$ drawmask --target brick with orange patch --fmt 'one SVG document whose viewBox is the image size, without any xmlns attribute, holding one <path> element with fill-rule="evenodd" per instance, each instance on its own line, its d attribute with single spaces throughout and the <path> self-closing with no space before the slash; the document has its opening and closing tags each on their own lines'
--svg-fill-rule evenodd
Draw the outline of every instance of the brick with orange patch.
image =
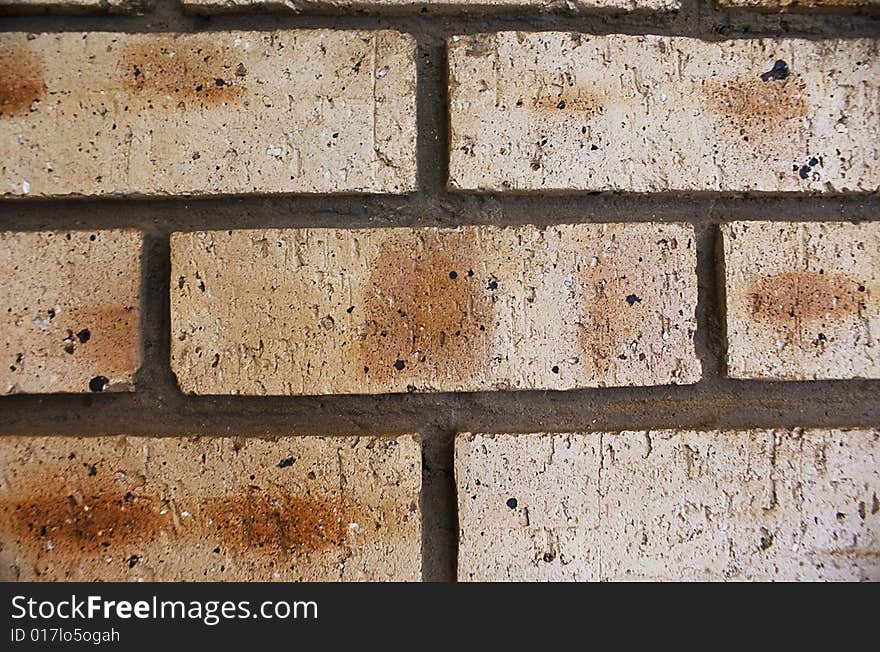
<svg viewBox="0 0 880 652">
<path fill-rule="evenodd" d="M 100 438 L 72 439 L 58 438 L 6 438 L 0 445 L 0 459 L 8 471 L 0 486 L 0 575 L 5 579 L 121 579 L 137 577 L 160 579 L 192 579 L 212 572 L 211 579 L 271 579 L 282 575 L 290 579 L 352 579 L 372 573 L 414 580 L 418 575 L 419 518 L 417 505 L 420 468 L 418 445 L 412 438 L 306 438 L 277 440 Z M 373 555 L 373 549 L 401 556 L 387 563 Z"/>
<path fill-rule="evenodd" d="M 479 368 L 488 364 L 494 321 L 493 295 L 490 286 L 493 280 L 483 270 L 482 257 L 475 231 L 431 231 L 391 236 L 381 245 L 364 292 L 366 335 L 359 345 L 366 377 L 380 380 L 428 378 L 432 383 L 438 378 L 454 378 L 459 382 L 468 375 L 481 373 Z"/>
<path fill-rule="evenodd" d="M 876 326 L 880 317 L 880 306 L 877 270 L 880 265 L 880 231 L 875 223 L 815 222 L 735 222 L 722 227 L 726 300 L 727 367 L 729 375 L 739 378 L 752 378 L 806 380 L 880 377 L 880 338 Z"/>
<path fill-rule="evenodd" d="M 0 119 L 5 118 L 25 116 L 35 108 L 35 104 L 46 97 L 47 88 L 44 77 L 45 68 L 41 57 L 27 46 L 26 41 L 14 36 L 0 36 Z"/>
<path fill-rule="evenodd" d="M 180 37 L 167 36 L 127 44 L 123 47 L 120 57 L 124 73 L 123 84 L 133 98 L 152 103 L 170 99 L 182 109 L 190 105 L 207 107 L 236 101 L 245 94 L 247 82 L 247 70 L 239 51 L 219 46 L 208 38 Z"/>
</svg>

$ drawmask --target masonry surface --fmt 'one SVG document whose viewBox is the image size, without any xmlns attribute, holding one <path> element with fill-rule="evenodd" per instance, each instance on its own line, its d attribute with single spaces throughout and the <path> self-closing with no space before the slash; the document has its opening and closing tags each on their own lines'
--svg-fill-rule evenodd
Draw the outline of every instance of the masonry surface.
<svg viewBox="0 0 880 652">
<path fill-rule="evenodd" d="M 789 2 L 629 1 L 305 2 L 295 14 L 282 1 L 0 2 L 0 299 L 0 579 L 472 580 L 477 579 L 878 579 L 880 375 L 880 177 L 880 21 L 875 0 Z"/>
</svg>

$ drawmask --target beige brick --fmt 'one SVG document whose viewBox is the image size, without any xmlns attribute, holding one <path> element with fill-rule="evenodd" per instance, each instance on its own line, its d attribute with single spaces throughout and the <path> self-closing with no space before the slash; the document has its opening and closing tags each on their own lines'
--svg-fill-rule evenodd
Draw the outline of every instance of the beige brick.
<svg viewBox="0 0 880 652">
<path fill-rule="evenodd" d="M 862 10 L 875 11 L 880 8 L 880 0 L 716 0 L 718 6 L 723 9 L 743 9 L 770 12 L 849 12 Z"/>
<path fill-rule="evenodd" d="M 183 391 L 204 394 L 331 394 L 508 389 L 564 389 L 599 386 L 681 384 L 697 382 L 701 372 L 693 347 L 697 293 L 693 231 L 688 225 L 633 223 L 436 229 L 305 229 L 184 233 L 172 235 L 171 256 L 172 366 Z"/>
<path fill-rule="evenodd" d="M 0 442 L 0 579 L 30 581 L 219 581 L 282 580 L 291 581 L 420 580 L 421 574 L 419 491 L 421 480 L 420 446 L 417 437 L 285 437 L 275 440 L 236 438 L 150 438 L 115 436 L 86 439 L 59 437 L 0 437 Z"/>
<path fill-rule="evenodd" d="M 138 231 L 122 231 L 0 233 L 0 275 L 4 296 L 0 305 L 0 390 L 1 394 L 118 391 L 131 391 L 134 375 L 141 365 L 140 302 L 142 236 Z"/>
<path fill-rule="evenodd" d="M 0 168 L 0 193 L 7 196 L 132 195 L 268 193 L 406 192 L 415 188 L 415 80 L 414 41 L 410 36 L 388 31 L 356 32 L 328 30 L 170 34 L 61 33 L 31 36 L 17 33 L 0 34 L 0 150 L 9 153 Z"/>
<path fill-rule="evenodd" d="M 677 37 L 504 32 L 451 38 L 449 45 L 449 81 L 451 100 L 450 187 L 460 189 L 493 191 L 610 190 L 642 192 L 665 191 L 876 191 L 880 186 L 880 60 L 877 40 L 742 40 L 713 42 Z"/>
<path fill-rule="evenodd" d="M 510 435 L 459 435 L 455 447 L 460 527 L 459 579 L 485 581 L 518 580 L 880 580 L 880 433 L 875 430 L 796 430 L 682 431 Z"/>
<path fill-rule="evenodd" d="M 839 223 L 737 222 L 722 226 L 725 265 L 728 375 L 733 377 L 796 380 L 862 378 L 880 378 L 880 223 Z"/>
<path fill-rule="evenodd" d="M 145 0 L 0 0 L 0 13 L 23 13 L 46 12 L 69 13 L 102 12 L 106 11 L 113 12 L 131 11 L 144 5 Z"/>
<path fill-rule="evenodd" d="M 390 12 L 417 12 L 426 6 L 434 11 L 463 12 L 481 12 L 489 10 L 521 9 L 526 8 L 538 10 L 591 11 L 609 9 L 635 11 L 648 10 L 671 11 L 680 8 L 680 0 L 182 0 L 184 7 L 191 11 L 205 13 L 235 11 L 252 9 L 300 11 L 306 9 L 364 10 Z"/>
</svg>

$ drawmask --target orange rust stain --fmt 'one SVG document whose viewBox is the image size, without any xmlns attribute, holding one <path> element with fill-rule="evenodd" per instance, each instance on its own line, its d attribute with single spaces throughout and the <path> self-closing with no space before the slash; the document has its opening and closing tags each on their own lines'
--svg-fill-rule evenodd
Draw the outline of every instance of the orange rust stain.
<svg viewBox="0 0 880 652">
<path fill-rule="evenodd" d="M 176 39 L 172 37 L 151 38 L 149 41 L 125 46 L 121 56 L 124 78 L 124 86 L 132 96 L 141 98 L 147 101 L 158 101 L 169 97 L 184 107 L 189 103 L 202 106 L 215 106 L 240 99 L 246 90 L 247 69 L 236 50 L 220 47 L 207 39 L 191 37 Z"/>
<path fill-rule="evenodd" d="M 33 103 L 44 99 L 47 91 L 44 64 L 41 57 L 24 44 L 11 42 L 12 43 L 0 43 L 0 118 L 27 115 L 31 110 Z"/>
<path fill-rule="evenodd" d="M 93 480 L 68 482 L 58 477 L 40 477 L 35 479 L 26 495 L 0 496 L 0 528 L 5 538 L 11 537 L 26 542 L 38 551 L 51 550 L 55 554 L 63 556 L 102 551 L 117 545 L 128 545 L 148 541 L 158 532 L 172 525 L 170 516 L 160 514 L 152 497 L 140 495 L 137 488 L 126 489 L 125 485 Z"/>
<path fill-rule="evenodd" d="M 617 245 L 604 256 L 595 267 L 588 264 L 583 267 L 579 275 L 577 306 L 582 326 L 578 336 L 583 356 L 582 363 L 589 373 L 601 377 L 614 376 L 616 368 L 642 365 L 647 368 L 658 362 L 659 353 L 646 347 L 633 349 L 632 343 L 641 341 L 643 334 L 657 327 L 647 320 L 656 319 L 657 303 L 663 293 L 663 286 L 645 278 L 647 261 L 657 261 L 651 265 L 663 270 L 666 261 L 673 251 L 684 245 L 675 238 L 664 238 L 655 243 L 620 239 Z M 677 337 L 668 323 L 663 326 L 672 337 Z"/>
<path fill-rule="evenodd" d="M 245 549 L 249 547 L 268 548 L 299 552 L 310 552 L 345 546 L 348 536 L 348 525 L 352 522 L 358 522 L 357 509 L 347 505 L 338 497 L 288 496 L 269 496 L 253 491 L 246 495 L 209 501 L 200 513 L 202 520 L 209 519 L 214 523 L 214 534 L 227 546 Z"/>
<path fill-rule="evenodd" d="M 599 376 L 605 376 L 613 369 L 634 355 L 637 360 L 641 352 L 632 352 L 629 347 L 632 341 L 638 338 L 645 320 L 644 298 L 635 293 L 626 279 L 612 273 L 597 274 L 590 270 L 581 275 L 581 287 L 591 289 L 591 293 L 585 293 L 579 302 L 581 306 L 583 327 L 579 333 L 581 348 L 587 355 L 584 364 Z M 640 300 L 630 304 L 626 299 L 634 295 Z"/>
<path fill-rule="evenodd" d="M 58 343 L 59 349 L 77 361 L 87 362 L 101 374 L 108 377 L 133 372 L 139 365 L 139 347 L 130 345 L 139 341 L 139 312 L 136 307 L 117 304 L 104 304 L 72 307 L 61 313 L 59 322 L 60 334 Z"/>
<path fill-rule="evenodd" d="M 265 551 L 304 554 L 342 548 L 347 544 L 349 523 L 356 522 L 362 526 L 375 521 L 375 505 L 355 505 L 339 496 L 284 495 L 276 488 L 264 490 L 254 486 L 244 486 L 225 496 L 192 496 L 194 505 L 187 502 L 187 498 L 164 493 L 147 482 L 136 483 L 119 481 L 106 467 L 84 463 L 80 470 L 52 472 L 40 469 L 23 490 L 0 496 L 0 530 L 3 540 L 18 540 L 28 556 L 40 557 L 49 553 L 63 557 L 97 554 L 119 554 L 156 541 L 163 532 L 180 542 L 209 540 L 227 548 L 245 551 L 255 548 Z M 386 515 L 395 508 L 390 506 L 377 506 Z M 189 510 L 189 516 L 180 515 L 183 510 Z"/>
<path fill-rule="evenodd" d="M 532 100 L 532 108 L 538 112 L 583 113 L 591 114 L 600 112 L 607 101 L 596 89 L 577 81 L 572 73 L 560 73 L 540 76 L 537 81 L 535 96 Z"/>
<path fill-rule="evenodd" d="M 794 74 L 783 80 L 773 79 L 763 80 L 758 76 L 741 75 L 725 81 L 708 80 L 704 85 L 703 92 L 706 108 L 725 122 L 727 126 L 720 133 L 737 140 L 759 144 L 782 134 L 791 127 L 785 121 L 803 118 L 809 114 L 809 107 L 804 95 L 804 85 Z"/>
<path fill-rule="evenodd" d="M 366 330 L 360 348 L 365 378 L 382 381 L 412 377 L 418 375 L 439 378 L 459 378 L 471 375 L 475 370 L 488 365 L 495 315 L 493 300 L 499 286 L 498 281 L 474 270 L 482 257 L 474 231 L 439 231 L 417 236 L 392 236 L 383 243 L 373 264 L 365 295 Z"/>
<path fill-rule="evenodd" d="M 752 284 L 746 295 L 747 310 L 751 319 L 779 326 L 789 326 L 828 319 L 833 320 L 858 313 L 863 309 L 866 296 L 859 282 L 843 275 L 820 274 L 816 272 L 790 272 L 757 278 Z"/>
</svg>

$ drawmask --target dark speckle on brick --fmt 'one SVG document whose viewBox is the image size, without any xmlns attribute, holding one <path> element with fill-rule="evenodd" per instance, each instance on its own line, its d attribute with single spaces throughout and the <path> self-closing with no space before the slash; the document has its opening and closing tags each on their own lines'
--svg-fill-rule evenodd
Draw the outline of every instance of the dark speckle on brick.
<svg viewBox="0 0 880 652">
<path fill-rule="evenodd" d="M 762 81 L 767 81 L 774 80 L 781 81 L 786 79 L 790 74 L 788 66 L 786 62 L 782 60 L 777 60 L 774 64 L 771 70 L 761 74 L 760 77 Z"/>
<path fill-rule="evenodd" d="M 637 303 L 642 301 L 640 297 L 639 297 L 635 294 L 631 294 L 626 297 L 626 299 L 627 303 L 631 306 L 635 305 Z"/>
<path fill-rule="evenodd" d="M 518 505 L 518 502 L 516 498 L 510 498 L 506 501 L 506 505 L 511 509 L 516 509 Z"/>
<path fill-rule="evenodd" d="M 106 388 L 109 383 L 109 379 L 104 376 L 96 376 L 91 379 L 89 383 L 89 387 L 92 392 L 102 392 Z"/>
<path fill-rule="evenodd" d="M 295 461 L 295 457 L 288 457 L 283 459 L 279 462 L 278 467 L 283 469 L 289 467 L 293 465 Z"/>
</svg>

